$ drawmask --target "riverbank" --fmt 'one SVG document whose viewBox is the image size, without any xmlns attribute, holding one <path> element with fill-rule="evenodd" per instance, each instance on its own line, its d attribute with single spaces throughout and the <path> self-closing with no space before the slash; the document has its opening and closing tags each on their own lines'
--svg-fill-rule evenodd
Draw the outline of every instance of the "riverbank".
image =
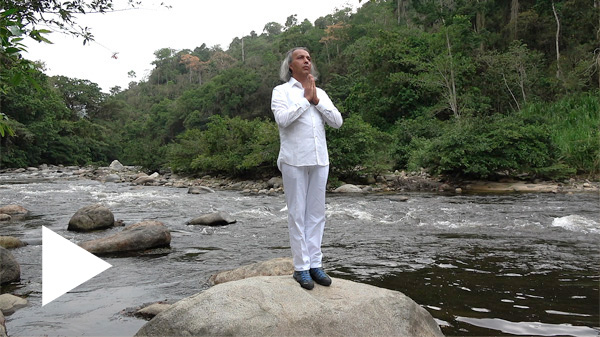
<svg viewBox="0 0 600 337">
<path fill-rule="evenodd" d="M 425 172 L 413 172 L 398 171 L 367 178 L 359 184 L 346 184 L 342 182 L 336 182 L 336 186 L 328 185 L 329 192 L 335 192 L 340 190 L 367 193 L 431 192 L 460 193 L 561 193 L 600 192 L 600 179 L 574 177 L 561 182 L 536 180 L 532 181 L 507 178 L 499 181 L 445 180 L 439 177 L 433 177 Z M 147 174 L 140 167 L 130 166 L 124 166 L 117 161 L 113 161 L 109 167 L 45 165 L 34 167 L 0 170 L 0 174 L 7 173 L 26 174 L 40 179 L 63 178 L 68 179 L 85 178 L 103 182 L 126 183 L 138 185 L 162 186 L 179 188 L 204 187 L 211 189 L 235 190 L 250 194 L 270 194 L 283 193 L 283 186 L 280 176 L 270 177 L 265 177 L 261 179 L 247 180 L 231 177 L 205 175 L 201 177 L 185 176 L 167 172 Z M 352 189 L 337 189 L 343 185 L 356 187 Z"/>
</svg>

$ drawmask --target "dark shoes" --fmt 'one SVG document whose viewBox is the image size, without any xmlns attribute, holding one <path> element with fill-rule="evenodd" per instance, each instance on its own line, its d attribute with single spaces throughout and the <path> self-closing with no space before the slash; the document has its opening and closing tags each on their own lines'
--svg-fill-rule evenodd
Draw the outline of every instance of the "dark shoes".
<svg viewBox="0 0 600 337">
<path fill-rule="evenodd" d="M 331 278 L 323 271 L 323 268 L 311 268 L 309 271 L 310 276 L 314 281 L 315 282 L 323 286 L 330 286 L 332 282 Z"/>
<path fill-rule="evenodd" d="M 293 277 L 301 286 L 303 288 L 310 290 L 314 288 L 314 284 L 313 280 L 310 275 L 309 271 L 305 270 L 306 271 L 294 271 L 293 276 Z"/>
<path fill-rule="evenodd" d="M 303 288 L 310 290 L 314 288 L 314 282 L 315 282 L 323 286 L 330 286 L 332 282 L 331 278 L 323 271 L 323 268 L 312 268 L 307 271 L 294 271 L 293 277 L 301 286 Z"/>
</svg>

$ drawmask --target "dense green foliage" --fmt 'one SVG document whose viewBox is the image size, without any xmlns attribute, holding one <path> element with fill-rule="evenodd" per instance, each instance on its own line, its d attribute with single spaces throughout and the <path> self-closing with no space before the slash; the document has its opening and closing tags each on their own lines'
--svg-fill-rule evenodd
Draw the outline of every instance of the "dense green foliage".
<svg viewBox="0 0 600 337">
<path fill-rule="evenodd" d="M 327 129 L 332 177 L 345 180 L 395 169 L 424 170 L 449 176 L 491 179 L 500 176 L 561 179 L 577 174 L 598 174 L 600 170 L 600 52 L 600 0 L 511 1 L 489 0 L 375 0 L 366 2 L 354 13 L 347 8 L 319 18 L 313 23 L 290 16 L 284 24 L 266 22 L 264 31 L 233 39 L 228 48 L 202 46 L 178 51 L 167 47 L 156 51 L 153 71 L 145 81 L 131 82 L 128 88 L 112 88 L 110 94 L 101 93 L 96 84 L 83 80 L 60 77 L 48 78 L 33 66 L 28 72 L 37 79 L 37 87 L 3 80 L 0 92 L 0 111 L 10 119 L 0 124 L 0 167 L 45 164 L 105 164 L 117 158 L 124 164 L 141 165 L 151 171 L 167 167 L 191 174 L 217 173 L 237 176 L 275 173 L 279 145 L 277 128 L 270 110 L 271 91 L 278 83 L 278 68 L 285 52 L 293 46 L 307 46 L 320 72 L 319 86 L 326 90 L 345 118 L 341 129 Z M 2 11 L 0 25 L 17 12 Z M 7 43 L 21 43 L 3 30 Z M 11 67 L 5 68 L 2 75 L 11 79 Z M 14 134 L 5 133 L 3 125 L 9 125 Z"/>
</svg>

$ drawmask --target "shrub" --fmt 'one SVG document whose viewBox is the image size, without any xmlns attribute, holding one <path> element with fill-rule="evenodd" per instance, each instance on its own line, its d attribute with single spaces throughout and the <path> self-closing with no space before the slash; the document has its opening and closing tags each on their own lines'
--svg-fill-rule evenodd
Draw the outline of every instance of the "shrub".
<svg viewBox="0 0 600 337">
<path fill-rule="evenodd" d="M 206 130 L 202 131 L 195 129 L 188 130 L 178 137 L 177 142 L 169 146 L 167 158 L 171 167 L 177 171 L 184 171 L 192 173 L 222 173 L 230 175 L 253 174 L 265 171 L 271 171 L 275 168 L 279 147 L 277 128 L 273 122 L 265 121 L 259 119 L 251 120 L 245 120 L 239 117 L 231 118 L 214 115 L 210 119 Z"/>
<path fill-rule="evenodd" d="M 380 172 L 389 170 L 391 167 L 392 136 L 379 130 L 367 123 L 358 115 L 352 115 L 346 119 L 340 129 L 327 128 L 328 147 L 330 159 L 332 176 L 339 178 L 357 178 L 362 175 L 369 174 L 375 174 Z"/>
<path fill-rule="evenodd" d="M 434 118 L 422 116 L 412 119 L 401 119 L 396 123 L 392 132 L 394 139 L 394 145 L 393 156 L 395 168 L 399 169 L 406 168 L 414 170 L 420 167 L 409 167 L 409 161 L 411 157 L 421 157 L 426 151 L 428 140 L 436 138 L 443 134 L 445 126 L 444 122 Z"/>
<path fill-rule="evenodd" d="M 423 141 L 419 151 L 414 151 L 409 161 L 409 165 L 430 168 L 434 173 L 476 178 L 489 178 L 499 171 L 507 171 L 511 173 L 526 172 L 536 173 L 544 178 L 557 178 L 574 173 L 567 167 L 560 164 L 556 157 L 556 150 L 551 138 L 548 126 L 522 117 L 519 113 L 508 116 L 497 115 L 488 117 L 468 118 L 452 121 L 441 136 L 427 141 Z"/>
<path fill-rule="evenodd" d="M 536 118 L 544 120 L 550 127 L 550 135 L 558 150 L 558 156 L 565 164 L 581 173 L 597 174 L 600 170 L 600 92 L 595 93 L 587 93 L 568 97 L 553 103 L 539 103 L 526 106 L 523 111 L 523 115 L 529 118 Z"/>
</svg>

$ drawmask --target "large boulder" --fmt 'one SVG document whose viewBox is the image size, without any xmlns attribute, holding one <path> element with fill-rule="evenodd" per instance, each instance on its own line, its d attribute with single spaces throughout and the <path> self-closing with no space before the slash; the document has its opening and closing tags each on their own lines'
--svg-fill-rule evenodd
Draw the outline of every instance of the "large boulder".
<svg viewBox="0 0 600 337">
<path fill-rule="evenodd" d="M 146 324 L 137 332 L 136 336 L 234 336 L 239 335 L 254 336 L 443 336 L 439 327 L 431 315 L 423 308 L 406 296 L 399 292 L 346 280 L 334 278 L 331 287 L 316 286 L 312 291 L 303 290 L 289 274 L 288 276 L 260 276 L 219 284 L 204 291 L 175 303 L 171 308 L 159 314 Z"/>
<path fill-rule="evenodd" d="M 166 247 L 170 246 L 171 238 L 170 231 L 162 222 L 156 221 L 144 221 L 125 227 L 122 231 L 113 235 L 106 237 L 88 241 L 81 243 L 79 246 L 94 254 L 108 254 L 144 250 L 153 248 Z"/>
<path fill-rule="evenodd" d="M 113 171 L 121 171 L 125 168 L 124 167 L 118 160 L 113 160 L 109 166 L 109 169 Z"/>
<path fill-rule="evenodd" d="M 20 266 L 14 257 L 6 248 L 0 247 L 0 284 L 4 284 L 12 282 L 20 281 Z"/>
<path fill-rule="evenodd" d="M 220 272 L 211 276 L 209 279 L 209 284 L 212 285 L 258 276 L 270 276 L 293 275 L 294 270 L 292 257 L 288 258 L 277 258 L 240 267 L 236 269 Z"/>
<path fill-rule="evenodd" d="M 108 228 L 114 226 L 114 215 L 108 208 L 100 204 L 95 204 L 93 205 L 85 206 L 78 210 L 72 217 L 69 222 L 67 229 L 73 231 L 90 231 Z"/>
<path fill-rule="evenodd" d="M 25 215 L 29 213 L 27 209 L 22 206 L 18 205 L 8 205 L 0 207 L 0 214 L 17 215 Z"/>
<path fill-rule="evenodd" d="M 188 225 L 195 225 L 216 226 L 223 226 L 237 222 L 234 218 L 233 220 L 230 215 L 224 212 L 215 212 L 213 213 L 205 214 L 191 220 L 186 223 Z"/>
</svg>

